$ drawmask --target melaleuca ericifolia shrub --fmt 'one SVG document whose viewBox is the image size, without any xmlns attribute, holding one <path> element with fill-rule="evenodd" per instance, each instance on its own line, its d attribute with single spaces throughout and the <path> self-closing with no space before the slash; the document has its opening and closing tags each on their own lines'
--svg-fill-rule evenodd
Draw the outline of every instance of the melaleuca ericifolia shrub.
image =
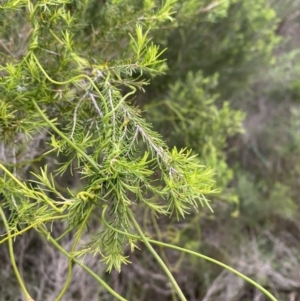
<svg viewBox="0 0 300 301">
<path fill-rule="evenodd" d="M 45 237 L 48 244 L 57 249 L 69 258 L 69 270 L 64 287 L 55 300 L 60 300 L 68 288 L 74 263 L 80 266 L 88 272 L 118 300 L 127 300 L 111 288 L 79 259 L 86 254 L 99 255 L 109 271 L 113 269 L 120 271 L 122 264 L 129 263 L 129 258 L 124 255 L 125 247 L 134 252 L 139 241 L 143 242 L 165 272 L 180 300 L 187 300 L 168 268 L 153 248 L 152 244 L 194 254 L 230 269 L 221 263 L 194 252 L 151 239 L 145 235 L 134 214 L 137 206 L 145 206 L 157 215 L 175 215 L 179 220 L 192 209 L 197 210 L 198 204 L 210 206 L 204 195 L 214 192 L 213 183 L 213 172 L 207 168 L 187 149 L 168 148 L 162 139 L 141 116 L 138 109 L 131 102 L 137 90 L 142 90 L 152 77 L 162 74 L 166 66 L 161 57 L 163 50 L 151 41 L 151 32 L 161 27 L 166 29 L 176 26 L 176 8 L 183 7 L 188 13 L 195 5 L 195 1 L 179 2 L 168 0 L 161 4 L 151 0 L 139 1 L 90 1 L 46 0 L 40 1 L 10 0 L 1 2 L 0 11 L 2 56 L 1 61 L 0 97 L 1 175 L 0 181 L 1 201 L 0 213 L 2 222 L 1 244 L 8 243 L 10 260 L 18 282 L 27 300 L 33 300 L 19 271 L 14 256 L 13 241 L 28 231 L 36 231 Z M 80 189 L 75 190 L 68 187 L 59 187 L 58 179 L 74 166 L 76 161 L 76 174 L 80 176 Z M 84 247 L 78 248 L 78 242 L 85 231 L 91 230 L 90 224 L 92 219 L 103 225 L 100 233 L 94 233 L 89 243 Z M 71 250 L 66 250 L 61 246 L 60 239 L 71 231 L 75 233 Z M 52 236 L 52 226 L 58 222 L 66 226 L 59 237 Z M 38 161 L 46 162 L 39 170 L 31 168 Z M 231 269 L 235 273 L 259 287 L 248 278 Z M 41 140 L 46 141 L 46 146 L 40 147 Z M 272 300 L 276 299 L 260 287 Z M 208 6 L 207 11 L 212 10 L 216 5 Z M 102 215 L 94 215 L 100 211 Z"/>
</svg>

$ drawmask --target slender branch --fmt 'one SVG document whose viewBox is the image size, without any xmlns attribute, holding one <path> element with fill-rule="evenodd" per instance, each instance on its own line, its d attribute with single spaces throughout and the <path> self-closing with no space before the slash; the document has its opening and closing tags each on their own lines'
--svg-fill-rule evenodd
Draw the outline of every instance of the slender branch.
<svg viewBox="0 0 300 301">
<path fill-rule="evenodd" d="M 152 210 L 150 210 L 150 212 L 152 223 L 158 239 L 160 240 L 158 241 L 162 241 L 163 237 L 158 224 L 156 220 L 156 216 L 154 211 Z M 167 257 L 163 248 L 161 246 L 160 248 L 161 256 L 166 263 L 167 265 L 170 270 L 173 270 L 169 261 Z"/>
<path fill-rule="evenodd" d="M 75 108 L 74 112 L 73 121 L 73 125 L 71 133 L 70 138 L 73 138 L 74 132 L 76 127 L 77 117 L 77 112 L 82 101 L 89 95 L 96 110 L 102 119 L 103 118 L 103 114 L 100 109 L 93 95 L 88 89 L 84 94 L 79 100 Z M 99 70 L 97 77 L 92 81 L 95 82 L 99 79 L 98 78 L 102 76 L 102 74 Z"/>
<path fill-rule="evenodd" d="M 256 282 L 251 279 L 243 274 L 227 265 L 212 258 L 196 252 L 183 248 L 151 239 L 137 235 L 136 235 L 121 231 L 121 230 L 113 228 L 105 219 L 105 214 L 107 206 L 104 206 L 102 213 L 102 219 L 105 225 L 109 228 L 119 233 L 139 240 L 143 240 L 145 243 L 145 240 L 149 243 L 155 244 L 161 246 L 169 248 L 190 254 L 211 262 L 224 268 L 240 277 L 254 286 L 262 292 L 267 296 L 273 301 L 278 301 L 272 294 Z"/>
<path fill-rule="evenodd" d="M 17 232 L 13 233 L 14 234 L 9 233 L 4 239 L 0 240 L 0 244 L 1 244 L 6 241 L 12 238 L 16 237 L 41 224 L 47 221 L 52 221 L 66 218 L 70 215 L 67 214 L 66 215 L 56 216 L 49 217 L 47 218 L 42 219 L 44 220 L 34 222 L 27 227 Z"/>
<path fill-rule="evenodd" d="M 20 274 L 15 260 L 13 246 L 12 238 L 10 236 L 10 231 L 8 222 L 1 206 L 0 207 L 0 216 L 1 216 L 7 233 L 9 237 L 8 242 L 9 251 L 10 259 L 12 266 L 16 276 L 18 282 L 26 298 L 26 301 L 34 301 L 31 297 L 27 290 L 23 280 Z"/>
<path fill-rule="evenodd" d="M 155 151 L 158 156 L 163 160 L 165 164 L 167 164 L 166 157 L 168 157 L 164 151 L 162 147 L 157 146 L 153 140 L 144 130 L 140 125 L 138 125 L 136 126 L 137 130 L 151 146 Z"/>
<path fill-rule="evenodd" d="M 91 99 L 94 106 L 97 112 L 100 117 L 103 117 L 103 114 L 100 109 L 97 103 L 93 94 L 91 93 L 89 93 L 90 99 Z"/>
<path fill-rule="evenodd" d="M 169 244 L 149 239 L 149 242 L 162 246 L 190 254 L 201 258 L 211 262 L 220 266 L 235 274 L 251 284 L 261 291 L 273 301 L 278 301 L 272 294 L 256 282 L 255 281 L 236 270 L 225 264 L 212 258 L 196 252 L 183 248 L 179 247 Z"/>
<path fill-rule="evenodd" d="M 50 234 L 48 231 L 41 227 L 39 227 L 39 230 L 46 236 L 48 241 L 54 245 L 59 251 L 67 257 L 70 258 L 77 264 L 81 267 L 96 280 L 113 296 L 119 300 L 122 301 L 128 301 L 128 300 L 124 298 L 112 289 L 109 285 L 87 266 L 77 259 L 75 258 L 69 253 L 59 244 L 57 242 Z"/>
<path fill-rule="evenodd" d="M 79 147 L 65 135 L 52 123 L 40 108 L 34 99 L 32 97 L 32 101 L 38 112 L 39 112 L 41 116 L 52 129 L 67 142 L 72 147 L 86 159 L 92 166 L 98 170 L 99 168 L 97 163 L 88 155 Z"/>
<path fill-rule="evenodd" d="M 114 142 L 115 140 L 115 125 L 116 123 L 115 118 L 115 114 L 114 110 L 115 110 L 113 105 L 113 101 L 112 96 L 111 89 L 109 86 L 108 91 L 109 98 L 112 114 L 112 121 L 113 131 L 112 138 Z M 108 85 L 110 85 L 109 82 Z"/>
<path fill-rule="evenodd" d="M 86 92 L 79 100 L 75 108 L 73 118 L 73 124 L 71 132 L 70 139 L 73 139 L 73 136 L 75 131 L 77 120 L 77 112 L 81 103 L 88 94 L 88 92 Z"/>
<path fill-rule="evenodd" d="M 36 191 L 31 190 L 25 185 L 20 181 L 19 181 L 17 177 L 16 177 L 10 172 L 1 164 L 0 165 L 0 169 L 1 169 L 12 179 L 21 187 L 28 193 L 29 193 L 30 197 L 37 199 L 40 199 L 35 195 L 38 195 L 46 201 L 49 206 L 53 208 L 56 212 L 61 213 L 62 213 L 60 209 L 55 206 L 43 193 Z"/>
<path fill-rule="evenodd" d="M 87 79 L 91 84 L 100 97 L 104 105 L 106 114 L 108 114 L 108 108 L 105 100 L 102 94 L 93 81 L 90 77 L 84 74 L 79 75 L 72 78 L 68 80 L 61 82 L 56 81 L 51 78 L 46 72 L 39 62 L 35 55 L 33 53 L 32 55 L 33 57 L 38 66 L 47 79 L 51 82 L 58 85 L 65 85 L 73 82 L 83 78 Z"/>
<path fill-rule="evenodd" d="M 94 205 L 92 205 L 88 211 L 86 216 L 81 224 L 76 236 L 73 244 L 71 250 L 71 255 L 74 252 L 81 237 L 83 230 L 86 225 L 88 219 L 94 208 Z M 67 279 L 66 280 L 64 286 L 55 301 L 59 301 L 64 295 L 71 281 L 73 269 L 73 258 L 71 257 L 69 257 L 69 263 Z"/>
<path fill-rule="evenodd" d="M 132 213 L 130 209 L 127 212 L 129 217 L 134 225 L 144 243 L 155 258 L 166 274 L 173 286 L 179 297 L 181 301 L 187 301 L 187 300 L 184 295 L 172 274 L 166 265 L 161 258 L 153 248 L 149 242 L 149 241 L 145 236 L 142 230 L 138 224 Z"/>
</svg>

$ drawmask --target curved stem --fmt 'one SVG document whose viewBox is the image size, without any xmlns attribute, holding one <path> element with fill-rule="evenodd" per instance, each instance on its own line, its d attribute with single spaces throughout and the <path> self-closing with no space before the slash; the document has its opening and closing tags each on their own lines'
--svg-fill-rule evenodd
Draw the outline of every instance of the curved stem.
<svg viewBox="0 0 300 301">
<path fill-rule="evenodd" d="M 1 164 L 0 165 L 0 169 L 1 169 L 13 180 L 27 192 L 29 193 L 30 197 L 37 199 L 36 195 L 38 195 L 44 199 L 48 204 L 51 207 L 57 212 L 60 213 L 62 213 L 60 209 L 55 206 L 43 193 L 36 191 L 35 191 L 28 189 L 28 187 L 20 181 L 19 181 L 17 177 L 16 177 Z"/>
<path fill-rule="evenodd" d="M 113 296 L 117 299 L 121 301 L 128 301 L 128 300 L 124 298 L 116 292 L 103 280 L 94 272 L 84 264 L 80 261 L 75 258 L 62 247 L 58 244 L 56 240 L 51 236 L 49 232 L 42 227 L 39 227 L 39 230 L 46 236 L 48 241 L 49 241 L 63 254 L 67 257 L 71 259 L 77 264 L 81 267 L 96 280 Z"/>
<path fill-rule="evenodd" d="M 67 141 L 70 146 L 71 146 L 88 161 L 91 165 L 97 169 L 99 169 L 99 168 L 96 162 L 89 156 L 79 147 L 59 130 L 48 118 L 40 108 L 34 99 L 32 99 L 32 101 L 37 110 L 40 114 L 41 116 L 52 129 L 60 136 L 66 141 Z"/>
<path fill-rule="evenodd" d="M 150 212 L 153 225 L 157 236 L 159 240 L 162 240 L 162 234 L 160 230 L 159 226 L 156 220 L 155 213 L 155 212 L 151 210 L 151 212 Z M 166 264 L 170 271 L 174 271 L 174 270 L 169 261 L 166 255 L 165 250 L 162 246 L 159 246 L 160 252 L 160 254 L 162 258 Z M 175 293 L 174 290 L 171 290 L 172 298 L 173 301 L 177 301 L 177 298 Z"/>
<path fill-rule="evenodd" d="M 149 239 L 144 236 L 145 239 L 150 243 L 169 248 L 190 254 L 211 262 L 224 268 L 240 277 L 254 286 L 262 292 L 267 296 L 273 301 L 278 301 L 272 294 L 256 282 L 255 281 L 236 270 L 225 264 L 212 258 L 196 252 L 183 248 L 151 239 Z M 109 225 L 105 219 L 105 213 L 107 206 L 104 206 L 102 213 L 102 219 L 105 225 L 109 228 L 119 233 L 136 239 L 145 241 L 142 236 L 131 234 L 114 228 L 110 225 Z"/>
<path fill-rule="evenodd" d="M 57 85 L 65 85 L 73 82 L 77 80 L 85 78 L 86 79 L 89 81 L 98 94 L 102 101 L 104 106 L 106 115 L 108 114 L 108 108 L 105 100 L 102 94 L 97 87 L 93 81 L 90 77 L 84 74 L 79 75 L 72 78 L 66 81 L 60 82 L 54 80 L 49 76 L 41 65 L 38 60 L 34 54 L 32 54 L 33 57 L 38 66 L 47 79 L 51 82 Z"/>
<path fill-rule="evenodd" d="M 71 253 L 72 255 L 76 248 L 76 247 L 81 236 L 84 228 L 86 224 L 88 219 L 94 208 L 94 205 L 92 205 L 88 211 L 86 216 L 81 224 L 81 225 L 77 233 L 73 244 L 71 249 Z M 73 269 L 73 263 L 72 265 L 73 259 L 74 258 L 70 257 L 69 260 L 68 274 L 64 286 L 55 301 L 59 301 L 64 295 L 71 281 Z"/>
<path fill-rule="evenodd" d="M 162 234 L 160 230 L 159 226 L 156 220 L 155 213 L 155 212 L 151 210 L 150 215 L 151 213 L 151 218 L 154 229 L 156 233 L 157 237 L 159 241 L 162 241 Z M 172 268 L 168 259 L 165 253 L 165 251 L 163 247 L 159 247 L 160 249 L 161 256 L 165 263 L 166 263 L 168 267 L 172 272 Z"/>
<path fill-rule="evenodd" d="M 32 228 L 33 228 L 47 221 L 52 221 L 61 219 L 66 218 L 68 217 L 67 213 L 66 215 L 59 216 L 55 216 L 42 219 L 44 220 L 38 221 L 37 221 L 33 223 L 21 230 L 12 234 L 10 232 L 8 236 L 1 240 L 0 239 L 0 244 L 1 244 L 7 240 L 11 239 L 12 238 L 20 235 L 26 232 Z"/>
<path fill-rule="evenodd" d="M 64 231 L 60 236 L 55 239 L 57 242 L 62 239 L 65 235 L 72 231 L 72 228 L 66 228 L 68 229 Z"/>
<path fill-rule="evenodd" d="M 27 290 L 23 280 L 20 274 L 17 266 L 15 260 L 13 246 L 12 238 L 10 237 L 9 237 L 8 241 L 9 253 L 11 263 L 16 276 L 18 282 L 26 298 L 26 301 L 34 301 L 31 297 Z M 10 232 L 9 226 L 5 215 L 1 206 L 0 207 L 0 215 L 2 218 L 8 236 L 10 236 Z"/>
<path fill-rule="evenodd" d="M 196 256 L 211 262 L 220 266 L 235 274 L 246 281 L 253 285 L 267 296 L 273 301 L 278 301 L 272 294 L 256 282 L 255 281 L 236 270 L 225 264 L 212 258 L 196 252 L 183 248 L 172 245 L 165 243 L 149 239 L 149 242 L 169 248 L 171 248 L 178 251 L 188 253 L 192 255 Z"/>
<path fill-rule="evenodd" d="M 172 274 L 166 265 L 161 258 L 153 248 L 149 242 L 149 241 L 145 236 L 142 230 L 135 219 L 131 210 L 128 210 L 127 213 L 139 234 L 144 243 L 155 258 L 166 274 L 173 286 L 179 297 L 181 301 L 187 301 L 187 300 L 181 290 Z"/>
</svg>

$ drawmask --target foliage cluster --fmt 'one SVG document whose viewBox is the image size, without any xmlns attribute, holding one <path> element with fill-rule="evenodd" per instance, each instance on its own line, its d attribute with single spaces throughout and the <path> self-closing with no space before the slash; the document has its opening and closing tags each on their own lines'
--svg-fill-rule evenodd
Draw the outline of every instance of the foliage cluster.
<svg viewBox="0 0 300 301">
<path fill-rule="evenodd" d="M 198 202 L 209 204 L 203 195 L 212 192 L 213 179 L 211 170 L 204 167 L 200 161 L 186 149 L 168 148 L 161 138 L 140 115 L 138 109 L 130 104 L 130 98 L 147 84 L 149 77 L 160 75 L 165 68 L 165 62 L 159 58 L 163 51 L 150 40 L 149 33 L 151 29 L 173 20 L 174 1 L 166 1 L 160 6 L 153 1 L 137 2 L 121 1 L 105 3 L 98 10 L 99 3 L 82 1 L 5 1 L 1 6 L 1 25 L 6 56 L 1 66 L 1 153 L 1 216 L 5 230 L 1 243 L 8 241 L 10 259 L 18 281 L 27 300 L 33 300 L 19 273 L 14 257 L 13 238 L 33 229 L 46 236 L 49 241 L 70 259 L 67 280 L 56 300 L 61 300 L 71 279 L 73 261 L 93 273 L 78 261 L 77 257 L 89 254 L 100 254 L 110 272 L 114 266 L 119 271 L 122 264 L 129 262 L 124 252 L 127 245 L 134 251 L 138 240 L 142 239 L 167 274 L 181 300 L 185 298 L 174 278 L 149 243 L 134 216 L 134 207 L 141 204 L 157 214 L 175 215 L 179 218 L 198 206 Z M 77 248 L 83 232 L 93 220 L 98 208 L 103 210 L 103 223 L 105 209 L 109 208 L 109 217 L 85 247 Z M 75 190 L 63 183 L 63 190 L 56 181 L 70 169 L 76 175 Z M 58 242 L 71 231 L 76 232 L 70 251 L 66 251 Z M 52 237 L 51 228 L 54 222 L 65 225 L 57 238 Z M 93 276 L 120 300 L 125 300 L 105 284 L 98 276 Z M 140 236 L 131 234 L 134 227 Z M 106 27 L 105 31 L 98 31 L 102 26 Z M 91 16 L 96 11 L 100 16 Z M 111 51 L 118 44 L 117 51 Z M 28 171 L 32 176 L 26 179 Z M 41 160 L 45 165 L 36 164 Z M 93 20 L 89 24 L 83 20 Z"/>
<path fill-rule="evenodd" d="M 249 1 L 167 0 L 44 0 L 40 1 L 8 0 L 2 2 L 0 8 L 0 47 L 3 54 L 0 59 L 0 165 L 1 217 L 5 230 L 1 232 L 1 243 L 8 242 L 11 263 L 27 300 L 82 300 L 85 293 L 72 290 L 72 273 L 77 280 L 75 262 L 119 300 L 143 300 L 168 298 L 184 300 L 209 300 L 215 290 L 208 288 L 220 271 L 201 262 L 200 258 L 222 264 L 198 253 L 200 249 L 223 261 L 228 261 L 228 255 L 237 245 L 248 230 L 259 229 L 265 220 L 280 218 L 294 221 L 296 209 L 297 181 L 299 177 L 298 152 L 299 108 L 283 106 L 290 119 L 283 127 L 275 123 L 281 112 L 273 110 L 270 119 L 263 115 L 264 104 L 272 103 L 280 79 L 291 56 L 297 59 L 297 49 L 274 58 L 274 48 L 285 45 L 277 34 L 278 22 L 284 19 L 276 2 L 277 15 L 266 0 Z M 47 246 L 52 245 L 69 259 L 64 272 L 67 278 L 55 284 L 51 294 L 41 287 L 31 296 L 36 279 L 24 271 L 29 290 L 24 286 L 13 255 L 13 239 L 22 246 L 29 244 L 31 233 L 39 233 L 32 241 L 35 246 L 42 244 L 44 253 L 49 254 Z M 93 262 L 91 255 L 105 263 L 111 274 L 105 274 L 101 265 L 100 269 L 105 281 L 84 263 Z M 287 92 L 297 101 L 297 69 L 286 86 Z M 260 119 L 253 124 L 259 126 L 262 120 L 270 125 L 259 132 L 250 127 L 258 107 Z M 98 290 L 89 299 L 111 300 L 104 290 Z M 266 281 L 242 265 L 236 264 L 268 288 Z M 141 246 L 142 241 L 156 260 L 150 259 L 145 251 L 130 253 Z M 245 117 L 244 110 L 249 114 L 245 122 L 246 133 L 243 140 L 235 136 L 243 131 L 242 122 Z M 267 102 L 254 101 L 257 94 L 263 92 Z M 279 142 L 274 130 L 276 125 L 283 138 Z M 226 229 L 237 237 L 236 241 L 225 234 Z M 167 275 L 158 274 L 157 262 Z M 217 211 L 215 218 L 209 213 L 211 206 Z M 209 208 L 197 213 L 198 204 Z M 237 288 L 235 298 L 245 298 Z M 180 256 L 164 247 L 182 251 Z M 162 241 L 186 247 L 184 249 L 169 245 Z M 235 202 L 235 207 L 228 210 L 228 202 Z M 207 193 L 213 201 L 212 205 L 205 199 Z M 183 252 L 188 252 L 198 257 L 186 257 Z M 149 287 L 139 290 L 145 281 Z M 15 250 L 17 260 L 23 256 Z M 123 272 L 118 276 L 113 269 L 119 270 Z M 232 219 L 227 211 L 239 219 Z M 231 226 L 240 230 L 231 232 Z M 262 244 L 263 251 L 267 250 L 266 244 Z M 264 77 L 259 73 L 264 67 Z M 158 244 L 155 250 L 150 244 Z M 258 85 L 265 82 L 263 89 Z M 264 291 L 272 299 L 276 299 Z"/>
</svg>

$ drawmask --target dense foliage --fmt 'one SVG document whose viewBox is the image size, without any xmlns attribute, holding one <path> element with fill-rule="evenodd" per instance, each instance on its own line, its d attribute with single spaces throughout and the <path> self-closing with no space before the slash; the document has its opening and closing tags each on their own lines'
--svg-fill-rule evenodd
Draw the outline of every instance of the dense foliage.
<svg viewBox="0 0 300 301">
<path fill-rule="evenodd" d="M 17 300 L 21 293 L 14 288 L 20 287 L 27 300 L 112 300 L 112 295 L 118 300 L 266 300 L 261 291 L 216 265 L 204 261 L 199 251 L 234 267 L 254 279 L 281 300 L 296 300 L 297 276 L 300 264 L 298 234 L 290 229 L 298 229 L 298 210 L 300 167 L 298 160 L 300 147 L 299 132 L 299 52 L 295 34 L 297 26 L 297 0 L 290 0 L 284 8 L 280 2 L 233 0 L 214 1 L 200 0 L 108 0 L 7 0 L 0 3 L 0 197 L 1 203 L 0 270 L 0 296 L 6 300 Z M 188 256 L 171 248 L 165 249 L 162 242 L 183 247 L 196 256 Z"/>
</svg>

